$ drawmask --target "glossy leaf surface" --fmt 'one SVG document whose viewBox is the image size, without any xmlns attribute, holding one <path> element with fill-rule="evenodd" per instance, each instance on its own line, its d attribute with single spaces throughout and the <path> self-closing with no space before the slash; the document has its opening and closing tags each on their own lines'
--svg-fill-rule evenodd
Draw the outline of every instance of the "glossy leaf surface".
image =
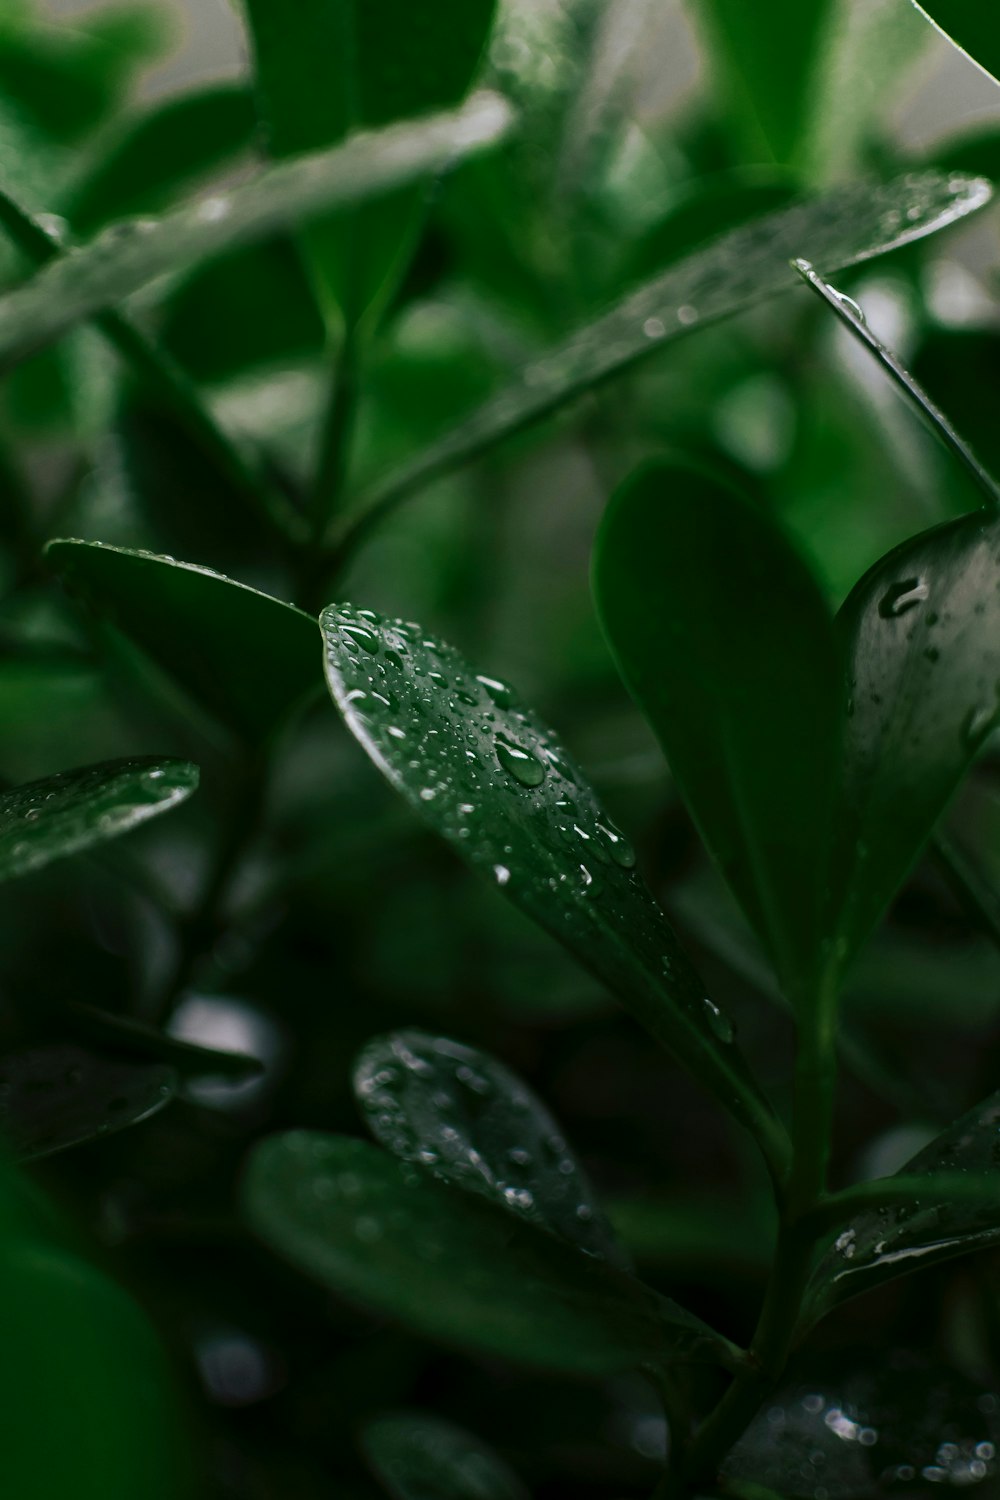
<svg viewBox="0 0 1000 1500">
<path fill-rule="evenodd" d="M 153 757 L 141 757 L 104 762 L 59 773 L 0 793 L 0 881 L 33 872 L 55 860 L 81 852 L 127 832 L 186 799 L 198 787 L 199 769 L 189 762 Z"/>
<path fill-rule="evenodd" d="M 837 791 L 842 692 L 833 618 L 816 582 L 777 524 L 724 484 L 700 471 L 665 463 L 648 466 L 617 492 L 604 519 L 594 554 L 594 590 L 602 625 L 626 684 L 658 735 L 673 776 L 714 857 L 768 950 L 790 998 L 808 996 L 821 966 L 826 878 Z"/>
<path fill-rule="evenodd" d="M 424 1172 L 356 1139 L 299 1131 L 265 1140 L 252 1153 L 243 1188 L 245 1209 L 254 1230 L 279 1253 L 334 1292 L 400 1321 L 421 1335 L 475 1351 L 570 1374 L 597 1375 L 662 1359 L 718 1360 L 723 1343 L 698 1320 L 630 1278 L 528 1226 L 513 1227 L 510 1215 L 477 1197 L 437 1183 Z"/>
<path fill-rule="evenodd" d="M 171 1069 L 156 1063 L 139 1063 L 101 1055 L 78 1046 L 68 1044 L 33 1049 L 0 1058 L 0 1133 L 13 1154 L 20 1159 L 42 1157 L 134 1125 L 156 1113 L 169 1102 L 174 1093 L 175 1077 Z"/>
<path fill-rule="evenodd" d="M 380 1143 L 403 1160 L 423 1165 L 440 1179 L 489 1198 L 512 1213 L 621 1266 L 624 1258 L 597 1203 L 592 1187 L 547 1108 L 514 1073 L 489 1055 L 451 1040 L 407 1030 L 369 1042 L 354 1067 L 354 1091 L 370 1129 Z"/>
<path fill-rule="evenodd" d="M 976 0 L 921 0 L 912 0 L 919 10 L 960 49 L 995 79 L 1000 80 L 1000 17 L 993 6 Z"/>
<path fill-rule="evenodd" d="M 318 644 L 315 620 L 293 607 L 209 569 L 144 552 L 70 540 L 56 540 L 46 547 L 48 561 L 74 595 L 78 595 L 96 614 L 110 620 L 206 711 L 248 741 L 263 741 L 275 732 L 287 715 L 319 685 Z"/>
<path fill-rule="evenodd" d="M 410 623 L 384 620 L 371 611 L 332 604 L 321 616 L 329 688 L 349 728 L 388 780 L 440 835 L 596 974 L 662 1043 L 673 1052 L 742 1120 L 774 1141 L 775 1122 L 742 1057 L 728 1019 L 711 1000 L 635 866 L 635 855 L 556 736 L 525 706 L 509 685 L 478 674 L 455 649 Z"/>
<path fill-rule="evenodd" d="M 450 1422 L 418 1413 L 393 1413 L 369 1423 L 362 1432 L 361 1445 L 372 1470 L 393 1500 L 527 1500 L 527 1493 L 516 1475 L 486 1444 Z"/>
<path fill-rule="evenodd" d="M 196 262 L 272 234 L 325 211 L 371 199 L 440 170 L 464 156 L 497 142 L 510 124 L 510 109 L 495 96 L 478 96 L 458 112 L 355 137 L 341 146 L 272 166 L 227 191 L 181 207 L 156 219 L 114 223 L 73 254 L 53 260 L 25 284 L 0 299 L 0 367 L 6 367 L 56 338 L 77 323 L 123 300 L 159 277 L 186 270 Z"/>
</svg>

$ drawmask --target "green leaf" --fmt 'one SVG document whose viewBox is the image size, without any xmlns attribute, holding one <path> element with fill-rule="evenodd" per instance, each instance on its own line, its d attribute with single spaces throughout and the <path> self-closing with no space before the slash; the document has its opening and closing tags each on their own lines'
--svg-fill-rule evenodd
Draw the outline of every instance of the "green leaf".
<svg viewBox="0 0 1000 1500">
<path fill-rule="evenodd" d="M 837 621 L 848 678 L 849 695 L 844 754 L 844 781 L 835 858 L 831 926 L 844 964 L 858 951 L 919 856 L 986 737 L 1000 719 L 1000 517 L 982 510 L 926 532 L 890 552 L 865 575 L 843 605 Z"/>
<path fill-rule="evenodd" d="M 529 1226 L 513 1226 L 510 1215 L 477 1197 L 451 1189 L 362 1141 L 298 1130 L 263 1141 L 252 1152 L 243 1187 L 244 1208 L 256 1233 L 298 1268 L 346 1298 L 401 1321 L 418 1334 L 474 1351 L 573 1375 L 595 1376 L 664 1360 L 726 1361 L 730 1347 L 697 1319 L 629 1277 Z"/>
<path fill-rule="evenodd" d="M 916 7 L 933 25 L 981 68 L 996 80 L 1000 80 L 1000 20 L 994 7 L 979 0 L 932 0 L 928 5 L 912 0 Z"/>
<path fill-rule="evenodd" d="M 129 831 L 187 798 L 198 787 L 198 768 L 187 762 L 150 756 L 104 762 L 61 773 L 0 793 L 0 881 L 32 872 L 57 859 L 79 853 Z"/>
<path fill-rule="evenodd" d="M 776 1166 L 783 1149 L 782 1131 L 741 1055 L 730 1022 L 713 1002 L 637 870 L 634 854 L 559 741 L 506 684 L 477 674 L 455 649 L 412 624 L 382 620 L 372 611 L 334 604 L 321 615 L 328 686 L 348 726 L 378 768 L 413 807 L 473 867 L 480 870 L 604 982 L 666 1048 L 675 1054 L 756 1135 Z"/>
<path fill-rule="evenodd" d="M 685 334 L 730 315 L 793 286 L 797 279 L 789 261 L 805 255 L 826 273 L 872 258 L 952 224 L 989 201 L 993 190 L 985 180 L 930 172 L 909 175 L 886 184 L 867 182 L 853 184 L 746 224 L 685 258 L 662 275 L 635 290 L 609 312 L 531 362 L 518 377 L 417 456 L 372 485 L 334 531 L 334 543 L 355 543 L 364 530 L 407 495 L 466 463 Z"/>
<path fill-rule="evenodd" d="M 717 863 L 762 941 L 789 998 L 807 1004 L 821 972 L 824 952 L 826 883 L 837 798 L 843 693 L 833 618 L 818 585 L 775 521 L 707 474 L 664 462 L 645 467 L 616 493 L 603 522 L 594 557 L 594 590 L 600 617 L 622 677 L 658 735 L 679 789 Z"/>
<path fill-rule="evenodd" d="M 171 1069 L 157 1064 L 141 1064 L 103 1056 L 71 1044 L 27 1050 L 0 1058 L 0 1132 L 14 1155 L 21 1159 L 41 1158 L 141 1122 L 162 1109 L 174 1095 L 176 1079 Z"/>
<path fill-rule="evenodd" d="M 429 175 L 500 139 L 510 124 L 511 112 L 499 97 L 488 95 L 475 98 L 457 112 L 358 135 L 340 146 L 266 168 L 233 188 L 169 212 L 158 219 L 126 221 L 111 225 L 71 255 L 54 259 L 25 284 L 0 299 L 0 367 L 5 368 L 60 336 L 77 322 L 109 308 L 161 276 L 185 271 L 198 261 L 261 238 L 329 210 L 374 198 Z"/>
<path fill-rule="evenodd" d="M 361 1435 L 361 1446 L 371 1469 L 393 1500 L 528 1500 L 527 1492 L 517 1477 L 488 1445 L 455 1425 L 432 1416 L 402 1412 L 383 1416 L 367 1424 Z"/>
<path fill-rule="evenodd" d="M 377 1141 L 402 1160 L 426 1166 L 439 1179 L 491 1199 L 509 1212 L 627 1270 L 624 1257 L 597 1203 L 592 1187 L 546 1107 L 516 1075 L 490 1055 L 445 1038 L 410 1030 L 373 1040 L 365 1047 L 354 1068 L 354 1090 L 366 1121 Z"/>
<path fill-rule="evenodd" d="M 53 1019 L 76 1034 L 86 1043 L 136 1057 L 157 1059 L 168 1064 L 182 1077 L 215 1077 L 244 1080 L 263 1073 L 264 1066 L 258 1058 L 247 1053 L 225 1051 L 184 1040 L 128 1017 L 103 1011 L 93 1006 L 72 1002 L 65 1007 L 54 1009 Z"/>
<path fill-rule="evenodd" d="M 47 560 L 72 592 L 79 595 L 94 612 L 111 620 L 202 708 L 248 742 L 260 743 L 268 739 L 319 684 L 316 621 L 293 607 L 204 567 L 144 552 L 70 540 L 55 540 L 46 547 Z"/>
</svg>

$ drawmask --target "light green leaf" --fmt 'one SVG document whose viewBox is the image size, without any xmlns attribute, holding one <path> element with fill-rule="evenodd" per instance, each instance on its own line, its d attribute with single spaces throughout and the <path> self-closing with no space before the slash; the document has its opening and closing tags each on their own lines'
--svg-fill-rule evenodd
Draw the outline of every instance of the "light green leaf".
<svg viewBox="0 0 1000 1500">
<path fill-rule="evenodd" d="M 913 0 L 914 5 L 933 25 L 981 68 L 996 80 L 1000 80 L 1000 16 L 993 5 L 983 0 L 930 0 L 927 4 Z"/>
<path fill-rule="evenodd" d="M 365 1426 L 360 1442 L 371 1469 L 394 1500 L 528 1500 L 527 1493 L 517 1477 L 485 1443 L 455 1425 L 430 1415 L 400 1412 L 381 1417 Z"/>
<path fill-rule="evenodd" d="M 256 744 L 270 738 L 319 684 L 317 622 L 292 606 L 206 568 L 144 552 L 73 540 L 54 540 L 45 548 L 48 561 L 70 590 L 98 615 L 110 620 L 208 713 L 245 739 Z"/>
<path fill-rule="evenodd" d="M 56 774 L 0 794 L 0 881 L 32 872 L 57 859 L 78 853 L 125 833 L 183 801 L 198 787 L 198 768 L 187 762 L 151 756 L 104 762 Z"/>
<path fill-rule="evenodd" d="M 328 686 L 349 728 L 381 771 L 418 813 L 470 863 L 593 971 L 665 1047 L 676 1055 L 758 1138 L 777 1171 L 784 1151 L 784 1135 L 735 1042 L 731 1023 L 713 1002 L 634 865 L 636 857 L 555 735 L 528 709 L 508 685 L 477 674 L 455 649 L 411 624 L 383 620 L 371 611 L 333 604 L 321 616 Z"/>
<path fill-rule="evenodd" d="M 596 1376 L 665 1360 L 728 1362 L 732 1349 L 700 1321 L 631 1278 L 529 1226 L 513 1226 L 510 1215 L 478 1197 L 451 1189 L 366 1143 L 344 1137 L 299 1131 L 264 1140 L 252 1153 L 243 1186 L 244 1209 L 255 1232 L 294 1265 L 340 1295 L 400 1321 L 419 1334 L 477 1352 L 579 1376 Z"/>
<path fill-rule="evenodd" d="M 104 1056 L 71 1044 L 38 1048 L 0 1057 L 0 1133 L 17 1159 L 40 1158 L 139 1123 L 162 1109 L 174 1095 L 176 1079 L 171 1069 L 158 1064 L 145 1064 Z"/>
</svg>

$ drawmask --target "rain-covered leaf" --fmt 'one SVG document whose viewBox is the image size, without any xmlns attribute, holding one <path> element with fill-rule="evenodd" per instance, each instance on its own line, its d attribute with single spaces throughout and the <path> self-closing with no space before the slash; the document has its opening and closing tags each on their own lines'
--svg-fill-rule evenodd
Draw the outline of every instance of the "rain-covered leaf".
<svg viewBox="0 0 1000 1500">
<path fill-rule="evenodd" d="M 419 1413 L 402 1412 L 385 1415 L 367 1424 L 361 1435 L 361 1445 L 370 1467 L 393 1500 L 527 1500 L 527 1493 L 519 1479 L 490 1447 L 471 1434 L 449 1422 Z"/>
<path fill-rule="evenodd" d="M 16 1158 L 27 1159 L 46 1156 L 139 1123 L 159 1111 L 173 1096 L 176 1077 L 170 1068 L 157 1063 L 140 1063 L 101 1054 L 70 1044 L 32 1049 L 0 1057 L 0 1135 Z"/>
<path fill-rule="evenodd" d="M 835 1368 L 818 1368 L 771 1398 L 722 1465 L 726 1479 L 764 1485 L 790 1500 L 815 1500 L 818 1494 L 837 1500 L 877 1500 L 888 1494 L 930 1494 L 949 1487 L 969 1491 L 996 1478 L 1000 1403 L 994 1392 L 983 1390 L 952 1370 L 935 1368 L 920 1356 L 902 1352 L 878 1359 L 867 1358 L 864 1370 L 847 1374 Z"/>
<path fill-rule="evenodd" d="M 492 1199 L 511 1212 L 623 1267 L 626 1263 L 585 1174 L 546 1107 L 514 1073 L 488 1054 L 448 1039 L 407 1030 L 370 1041 L 355 1064 L 354 1091 L 370 1129 L 378 1141 L 399 1158 L 425 1166 L 440 1179 Z"/>
<path fill-rule="evenodd" d="M 110 761 L 62 772 L 0 793 L 0 881 L 29 873 L 57 859 L 78 853 L 128 831 L 181 802 L 198 787 L 198 767 L 184 761 L 153 757 L 141 757 Z"/>
<path fill-rule="evenodd" d="M 256 1233 L 298 1268 L 350 1300 L 397 1319 L 421 1335 L 471 1350 L 569 1374 L 594 1376 L 665 1360 L 728 1362 L 732 1348 L 697 1319 L 628 1276 L 530 1226 L 514 1224 L 509 1214 L 480 1198 L 440 1184 L 423 1171 L 359 1140 L 298 1130 L 263 1141 L 252 1152 L 243 1187 L 244 1209 Z"/>
<path fill-rule="evenodd" d="M 670 341 L 794 286 L 797 279 L 789 261 L 804 255 L 825 273 L 865 261 L 956 222 L 989 201 L 992 189 L 984 179 L 930 172 L 911 174 L 885 184 L 865 182 L 844 187 L 746 224 L 686 257 L 662 275 L 635 290 L 611 310 L 529 364 L 516 379 L 416 457 L 378 481 L 359 498 L 335 535 L 352 535 L 406 495 L 462 465 L 499 442 L 548 415 L 592 387 L 657 351 Z"/>
<path fill-rule="evenodd" d="M 912 1202 L 868 1208 L 844 1225 L 835 1242 L 815 1269 L 809 1295 L 809 1318 L 814 1321 L 839 1302 L 897 1276 L 1000 1243 L 1000 1091 L 952 1125 L 900 1169 L 899 1176 L 926 1178 L 928 1192 L 914 1191 Z M 967 1182 L 972 1189 L 982 1182 L 983 1195 L 957 1199 L 933 1190 L 932 1175 L 944 1173 Z"/>
<path fill-rule="evenodd" d="M 55 540 L 46 547 L 47 560 L 68 587 L 98 615 L 110 621 L 207 712 L 249 742 L 265 741 L 277 730 L 290 712 L 318 687 L 319 679 L 317 627 L 314 619 L 293 607 L 204 567 L 144 552 L 73 540 Z"/>
<path fill-rule="evenodd" d="M 657 733 L 677 784 L 712 854 L 763 942 L 790 999 L 808 1002 L 822 965 L 825 891 L 836 800 L 842 689 L 832 614 L 814 578 L 775 522 L 710 474 L 662 461 L 644 468 L 618 491 L 605 517 L 594 553 L 594 589 L 602 625 L 625 683 Z"/>
<path fill-rule="evenodd" d="M 839 612 L 838 623 L 848 680 L 844 776 L 834 879 L 833 931 L 844 962 L 859 949 L 916 860 L 982 744 L 1000 717 L 1000 523 L 995 512 L 979 511 L 919 535 L 882 558 L 857 585 Z"/>
<path fill-rule="evenodd" d="M 268 167 L 235 187 L 178 208 L 157 219 L 124 221 L 108 226 L 95 239 L 40 269 L 31 280 L 0 298 L 0 367 L 6 367 L 55 339 L 79 321 L 103 311 L 162 276 L 186 270 L 196 262 L 266 236 L 330 209 L 369 200 L 430 174 L 501 139 L 511 120 L 511 110 L 494 95 L 478 96 L 457 112 L 357 136 L 340 146 Z"/>
<path fill-rule="evenodd" d="M 916 6 L 936 28 L 951 40 L 955 45 L 995 79 L 1000 80 L 1000 18 L 994 6 L 981 0 L 925 0 L 912 0 Z"/>
<path fill-rule="evenodd" d="M 456 650 L 411 623 L 384 620 L 372 611 L 333 604 L 321 616 L 329 688 L 350 729 L 376 765 L 418 813 L 470 863 L 592 970 L 654 1035 L 754 1131 L 775 1165 L 783 1151 L 782 1132 L 739 1051 L 729 1019 L 706 995 L 705 988 L 635 866 L 635 854 L 555 735 L 527 708 L 508 684 L 478 674 Z"/>
</svg>

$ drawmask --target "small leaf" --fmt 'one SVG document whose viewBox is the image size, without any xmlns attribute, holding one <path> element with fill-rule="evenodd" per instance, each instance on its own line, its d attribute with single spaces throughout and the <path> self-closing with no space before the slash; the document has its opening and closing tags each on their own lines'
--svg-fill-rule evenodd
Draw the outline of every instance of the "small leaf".
<svg viewBox="0 0 1000 1500">
<path fill-rule="evenodd" d="M 64 772 L 0 793 L 0 881 L 30 873 L 57 859 L 83 851 L 126 832 L 183 801 L 198 787 L 199 769 L 189 762 L 153 757 L 142 757 L 104 762 Z"/>
<path fill-rule="evenodd" d="M 371 1469 L 393 1500 L 528 1500 L 527 1493 L 517 1477 L 487 1445 L 459 1427 L 435 1417 L 414 1413 L 400 1413 L 383 1416 L 365 1426 L 360 1442 Z"/>
<path fill-rule="evenodd" d="M 822 967 L 827 872 L 837 796 L 842 690 L 833 619 L 818 585 L 776 523 L 708 474 L 662 462 L 644 469 L 619 490 L 604 519 L 595 550 L 594 589 L 601 621 L 624 680 L 661 740 L 675 781 L 717 863 L 763 942 L 789 999 L 808 1001 Z"/>
<path fill-rule="evenodd" d="M 14 1155 L 23 1160 L 46 1156 L 141 1122 L 162 1109 L 172 1098 L 176 1079 L 171 1069 L 157 1064 L 142 1064 L 103 1056 L 72 1044 L 32 1049 L 0 1058 L 0 1131 Z"/>
<path fill-rule="evenodd" d="M 319 685 L 316 621 L 289 605 L 204 567 L 145 552 L 71 540 L 54 540 L 46 548 L 47 559 L 72 592 L 79 594 L 94 613 L 107 617 L 206 711 L 249 742 L 262 742 L 274 734 L 285 718 Z"/>
<path fill-rule="evenodd" d="M 344 1137 L 299 1131 L 265 1140 L 252 1153 L 243 1188 L 244 1207 L 254 1231 L 293 1264 L 339 1294 L 400 1321 L 419 1334 L 474 1351 L 570 1374 L 595 1376 L 662 1360 L 728 1361 L 732 1349 L 700 1321 L 627 1276 L 529 1226 L 513 1224 L 510 1215 L 478 1197 L 451 1189 L 366 1143 Z"/>
<path fill-rule="evenodd" d="M 409 623 L 384 621 L 372 611 L 333 604 L 321 616 L 329 688 L 350 730 L 388 780 L 429 824 L 602 980 L 668 1050 L 673 1051 L 760 1140 L 773 1158 L 782 1154 L 781 1130 L 735 1043 L 731 1022 L 713 1002 L 635 867 L 635 856 L 556 737 L 521 701 L 509 685 L 477 674 L 455 649 Z"/>
<path fill-rule="evenodd" d="M 928 4 L 912 0 L 916 6 L 938 30 L 995 80 L 1000 80 L 1000 18 L 993 6 L 980 0 L 929 0 Z"/>
<path fill-rule="evenodd" d="M 225 1051 L 184 1040 L 128 1017 L 103 1011 L 90 1005 L 71 1003 L 63 1009 L 55 1008 L 53 1019 L 70 1029 L 86 1043 L 112 1048 L 119 1052 L 142 1058 L 152 1058 L 171 1065 L 181 1077 L 215 1077 L 244 1080 L 263 1073 L 264 1065 L 260 1059 L 248 1053 Z"/>
<path fill-rule="evenodd" d="M 112 306 L 163 275 L 185 271 L 198 261 L 271 234 L 326 211 L 371 199 L 431 174 L 500 139 L 510 124 L 511 112 L 498 97 L 487 95 L 475 98 L 457 112 L 357 136 L 337 147 L 270 167 L 225 192 L 178 208 L 156 220 L 125 221 L 108 226 L 93 240 L 70 255 L 53 260 L 26 283 L 0 299 L 0 368 L 5 368 L 60 336 L 76 323 Z"/>
<path fill-rule="evenodd" d="M 354 1067 L 354 1090 L 370 1129 L 379 1142 L 402 1160 L 423 1165 L 440 1179 L 493 1200 L 518 1217 L 534 1223 L 627 1270 L 624 1259 L 584 1173 L 547 1109 L 517 1076 L 489 1055 L 451 1040 L 407 1030 L 369 1042 Z"/>
</svg>

